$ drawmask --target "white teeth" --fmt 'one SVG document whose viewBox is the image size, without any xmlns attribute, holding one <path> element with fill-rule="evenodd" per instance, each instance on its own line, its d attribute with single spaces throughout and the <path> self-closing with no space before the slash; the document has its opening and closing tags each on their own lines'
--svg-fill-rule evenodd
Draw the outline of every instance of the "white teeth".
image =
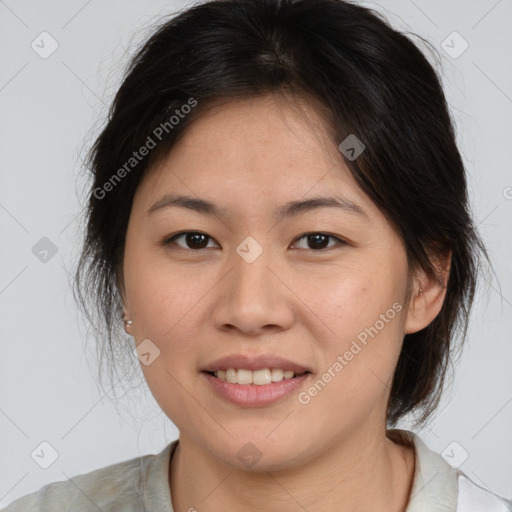
<svg viewBox="0 0 512 512">
<path fill-rule="evenodd" d="M 263 370 L 259 370 L 251 372 L 252 374 L 252 383 L 256 385 L 263 385 L 271 383 L 271 371 L 268 369 L 261 369 Z"/>
<path fill-rule="evenodd" d="M 254 371 L 246 369 L 239 369 L 230 368 L 214 372 L 214 375 L 219 379 L 231 383 L 235 383 L 245 385 L 249 384 L 260 385 L 265 385 L 274 382 L 291 379 L 295 376 L 295 372 L 290 370 L 283 371 L 282 369 L 272 369 L 266 368 Z"/>
<path fill-rule="evenodd" d="M 237 383 L 237 374 L 236 370 L 232 369 L 227 369 L 226 372 L 225 377 L 227 382 L 232 383 Z"/>
<path fill-rule="evenodd" d="M 252 384 L 253 378 L 253 373 L 251 370 L 239 369 L 237 372 L 237 383 L 240 384 Z"/>
<path fill-rule="evenodd" d="M 284 374 L 283 370 L 279 369 L 272 369 L 271 374 L 271 378 L 272 382 L 278 382 L 282 380 L 283 380 L 283 376 Z"/>
</svg>

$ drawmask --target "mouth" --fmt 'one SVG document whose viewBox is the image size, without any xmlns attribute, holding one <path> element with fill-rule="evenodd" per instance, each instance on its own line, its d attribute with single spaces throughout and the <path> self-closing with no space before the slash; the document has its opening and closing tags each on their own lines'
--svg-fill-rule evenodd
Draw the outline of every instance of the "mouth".
<svg viewBox="0 0 512 512">
<path fill-rule="evenodd" d="M 307 370 L 299 371 L 287 370 L 280 368 L 263 368 L 255 370 L 240 368 L 227 368 L 214 371 L 202 371 L 205 373 L 219 380 L 232 384 L 236 384 L 246 386 L 250 385 L 259 386 L 263 386 L 297 378 L 312 373 Z"/>
<path fill-rule="evenodd" d="M 261 355 L 252 357 L 239 354 L 235 354 L 214 361 L 200 371 L 210 392 L 214 392 L 213 396 L 243 408 L 262 407 L 269 406 L 290 397 L 309 382 L 312 374 L 311 370 L 295 362 L 273 355 Z"/>
<path fill-rule="evenodd" d="M 214 361 L 204 366 L 200 371 L 209 390 L 215 394 L 211 395 L 241 407 L 265 407 L 291 396 L 309 382 L 313 370 L 291 360 L 272 354 L 247 355 L 243 354 L 233 354 Z"/>
</svg>

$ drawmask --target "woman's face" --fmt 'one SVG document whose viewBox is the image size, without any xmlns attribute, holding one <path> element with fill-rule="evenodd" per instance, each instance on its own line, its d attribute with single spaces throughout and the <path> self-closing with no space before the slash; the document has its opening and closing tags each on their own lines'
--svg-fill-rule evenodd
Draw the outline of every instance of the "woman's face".
<svg viewBox="0 0 512 512">
<path fill-rule="evenodd" d="M 162 409 L 180 430 L 181 437 L 218 459 L 237 467 L 283 468 L 326 454 L 355 436 L 370 438 L 384 430 L 387 400 L 404 333 L 410 332 L 407 315 L 408 266 L 403 244 L 371 200 L 359 189 L 343 162 L 343 158 L 314 113 L 303 103 L 304 113 L 272 96 L 221 105 L 192 124 L 166 160 L 145 177 L 135 196 L 128 227 L 124 260 L 124 302 L 136 345 L 140 345 L 141 366 L 150 389 Z M 229 379 L 243 382 L 277 380 L 266 385 L 223 382 L 222 371 L 231 368 L 247 371 L 227 372 Z M 187 204 L 171 203 L 171 195 L 191 198 Z M 300 375 L 286 380 L 282 371 L 294 369 Z M 331 206 L 308 202 L 320 198 Z M 206 373 L 221 370 L 217 377 Z M 290 203 L 305 204 L 288 209 Z M 206 209 L 202 200 L 214 205 Z"/>
</svg>

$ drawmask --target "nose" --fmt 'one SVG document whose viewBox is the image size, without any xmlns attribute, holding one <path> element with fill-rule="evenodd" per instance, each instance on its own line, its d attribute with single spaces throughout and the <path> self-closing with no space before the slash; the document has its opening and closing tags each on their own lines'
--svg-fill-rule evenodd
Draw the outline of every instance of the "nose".
<svg viewBox="0 0 512 512">
<path fill-rule="evenodd" d="M 215 304 L 212 315 L 212 320 L 216 328 L 225 331 L 237 331 L 252 336 L 289 329 L 294 319 L 294 310 L 291 302 L 293 295 L 284 283 L 276 264 L 269 253 L 264 250 L 255 261 L 248 262 L 235 252 L 229 262 L 230 270 L 216 288 Z"/>
</svg>

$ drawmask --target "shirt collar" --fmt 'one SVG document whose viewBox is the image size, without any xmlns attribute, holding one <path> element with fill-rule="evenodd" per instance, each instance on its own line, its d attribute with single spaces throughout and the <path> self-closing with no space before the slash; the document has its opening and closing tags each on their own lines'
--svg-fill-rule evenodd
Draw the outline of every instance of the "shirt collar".
<svg viewBox="0 0 512 512">
<path fill-rule="evenodd" d="M 387 431 L 387 437 L 400 444 L 413 447 L 415 451 L 415 470 L 409 503 L 406 512 L 449 512 L 456 511 L 458 490 L 457 481 L 457 471 L 445 462 L 439 454 L 429 449 L 423 441 L 415 433 L 405 430 L 394 429 Z"/>
</svg>

